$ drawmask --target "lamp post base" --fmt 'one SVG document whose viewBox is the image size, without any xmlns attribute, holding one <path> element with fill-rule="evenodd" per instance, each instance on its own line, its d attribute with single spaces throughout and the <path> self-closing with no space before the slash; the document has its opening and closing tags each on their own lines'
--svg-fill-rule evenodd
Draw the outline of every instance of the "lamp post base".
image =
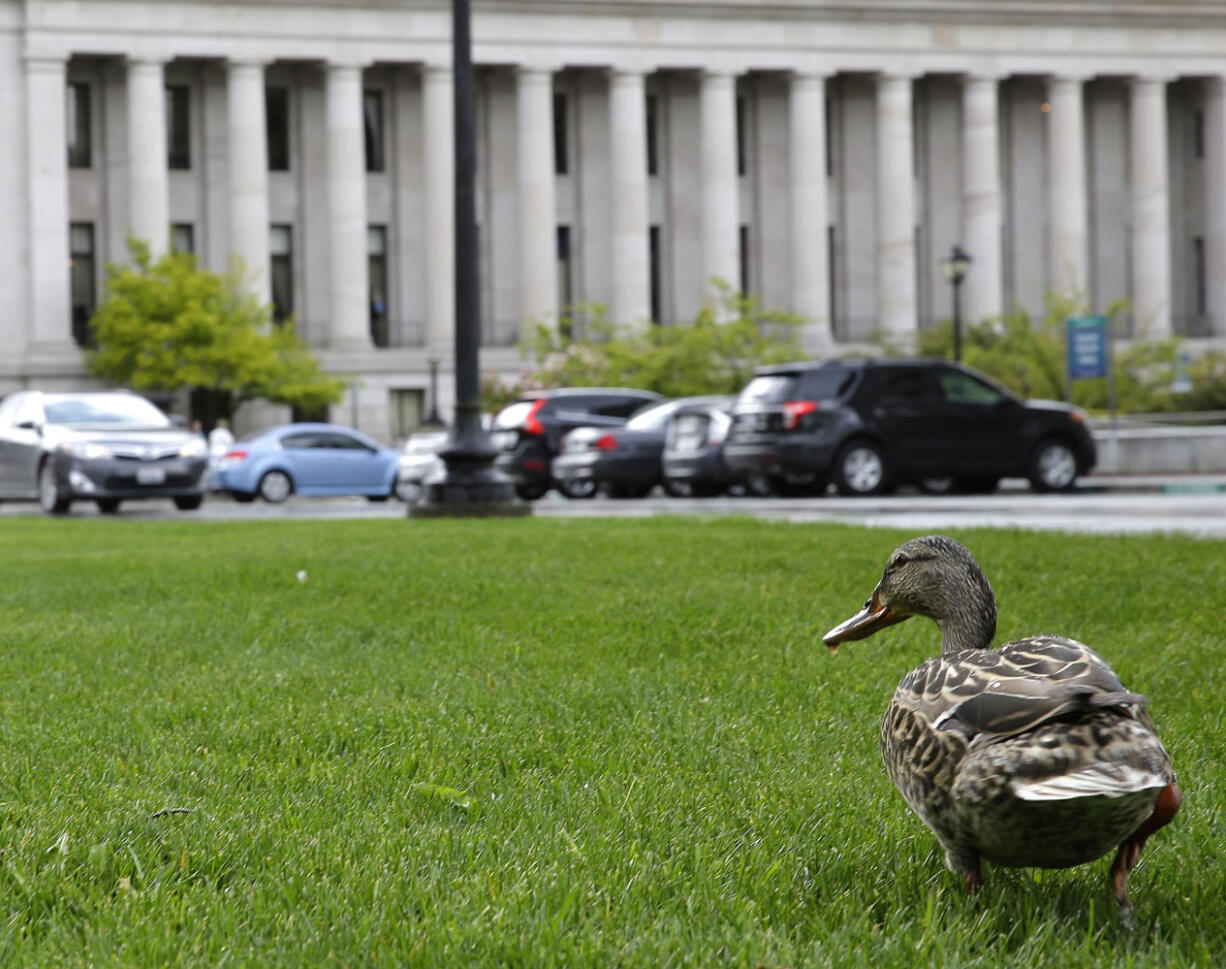
<svg viewBox="0 0 1226 969">
<path fill-rule="evenodd" d="M 521 517 L 532 515 L 532 506 L 516 497 L 511 478 L 494 466 L 495 451 L 481 439 L 485 435 L 478 429 L 474 436 L 461 435 L 441 453 L 445 466 L 443 470 L 424 481 L 424 499 L 409 506 L 408 516 L 412 518 L 448 518 Z"/>
</svg>

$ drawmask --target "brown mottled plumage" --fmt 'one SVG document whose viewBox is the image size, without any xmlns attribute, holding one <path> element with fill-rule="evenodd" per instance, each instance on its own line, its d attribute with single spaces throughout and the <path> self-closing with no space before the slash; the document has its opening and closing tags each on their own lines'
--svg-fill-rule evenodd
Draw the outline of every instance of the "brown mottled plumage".
<svg viewBox="0 0 1226 969">
<path fill-rule="evenodd" d="M 916 614 L 934 618 L 942 632 L 941 654 L 908 673 L 899 684 L 882 724 L 881 741 L 887 771 L 907 802 L 934 833 L 945 850 L 948 867 L 962 875 L 970 889 L 982 886 L 981 859 L 1005 866 L 1061 868 L 1091 861 L 1118 847 L 1109 877 L 1121 910 L 1131 910 L 1125 884 L 1149 835 L 1174 818 L 1180 797 L 1170 759 L 1157 736 L 1143 696 L 1129 692 L 1101 656 L 1077 641 L 1055 636 L 1034 636 L 991 648 L 996 626 L 994 592 L 968 549 L 944 535 L 912 539 L 891 553 L 882 578 L 862 610 L 823 637 L 831 650 Z"/>
</svg>

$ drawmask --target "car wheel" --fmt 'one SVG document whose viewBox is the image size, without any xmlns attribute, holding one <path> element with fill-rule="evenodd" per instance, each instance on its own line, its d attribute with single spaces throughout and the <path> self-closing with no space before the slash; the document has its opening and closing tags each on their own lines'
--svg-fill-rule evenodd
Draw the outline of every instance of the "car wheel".
<svg viewBox="0 0 1226 969">
<path fill-rule="evenodd" d="M 918 485 L 925 493 L 933 495 L 947 495 L 955 492 L 957 483 L 953 476 L 930 476 L 919 479 Z"/>
<path fill-rule="evenodd" d="M 265 473 L 258 483 L 257 490 L 259 496 L 269 503 L 276 504 L 285 502 L 294 489 L 290 478 L 285 472 L 278 470 L 272 470 Z"/>
<path fill-rule="evenodd" d="M 679 479 L 665 478 L 662 483 L 662 487 L 667 495 L 677 498 L 685 498 L 693 496 L 694 492 L 694 487 L 690 480 L 686 479 Z"/>
<path fill-rule="evenodd" d="M 1077 471 L 1076 457 L 1071 447 L 1063 440 L 1051 439 L 1039 443 L 1031 459 L 1029 480 L 1033 490 L 1040 492 L 1066 491 L 1071 489 L 1076 481 Z"/>
<path fill-rule="evenodd" d="M 572 499 L 589 499 L 594 497 L 599 489 L 595 479 L 577 479 L 570 481 L 558 481 L 558 490 L 566 497 Z"/>
<path fill-rule="evenodd" d="M 204 495 L 188 495 L 184 496 L 177 496 L 172 499 L 177 509 L 181 511 L 191 511 L 198 510 L 202 505 L 204 499 Z"/>
<path fill-rule="evenodd" d="M 857 440 L 846 445 L 837 457 L 835 465 L 835 484 L 840 494 L 847 496 L 867 496 L 879 494 L 887 489 L 887 466 L 883 451 L 879 445 L 867 440 Z"/>
<path fill-rule="evenodd" d="M 406 504 L 411 504 L 420 500 L 424 494 L 424 490 L 422 486 L 419 482 L 406 479 L 397 481 L 394 491 L 395 497 Z"/>
<path fill-rule="evenodd" d="M 539 499 L 544 496 L 548 489 L 548 485 L 541 483 L 527 483 L 523 484 L 515 484 L 514 489 L 516 494 L 521 500 L 528 501 L 534 501 Z"/>
<path fill-rule="evenodd" d="M 99 511 L 104 514 L 113 514 L 118 512 L 121 503 L 120 499 L 112 498 L 98 498 L 95 502 Z"/>
<path fill-rule="evenodd" d="M 70 509 L 71 499 L 63 495 L 60 490 L 51 463 L 47 460 L 39 470 L 38 483 L 38 492 L 40 507 L 48 514 L 64 514 Z"/>
</svg>

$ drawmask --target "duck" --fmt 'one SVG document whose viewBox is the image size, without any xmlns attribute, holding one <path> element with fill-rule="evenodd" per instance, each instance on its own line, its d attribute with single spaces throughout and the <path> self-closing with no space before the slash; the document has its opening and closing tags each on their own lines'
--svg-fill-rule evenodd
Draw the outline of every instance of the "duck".
<svg viewBox="0 0 1226 969">
<path fill-rule="evenodd" d="M 1150 836 L 1174 819 L 1182 799 L 1170 757 L 1159 739 L 1144 695 L 1129 691 L 1104 659 L 1079 640 L 1054 635 L 1031 636 L 994 646 L 997 615 L 994 591 L 975 558 L 963 544 L 948 536 L 932 535 L 910 539 L 890 553 L 881 578 L 861 610 L 822 636 L 832 655 L 842 643 L 863 639 L 915 615 L 934 619 L 941 633 L 940 653 L 902 677 L 883 718 L 880 737 L 885 769 L 908 805 L 930 829 L 945 852 L 946 863 L 972 893 L 984 887 L 982 862 L 1017 868 L 1067 868 L 1091 862 L 1115 850 L 1107 882 L 1122 915 L 1132 917 L 1127 881 Z"/>
</svg>

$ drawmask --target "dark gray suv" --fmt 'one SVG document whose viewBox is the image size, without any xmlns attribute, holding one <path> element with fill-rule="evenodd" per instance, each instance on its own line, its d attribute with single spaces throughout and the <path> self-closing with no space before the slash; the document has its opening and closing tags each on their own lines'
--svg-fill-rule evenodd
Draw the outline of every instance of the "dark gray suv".
<svg viewBox="0 0 1226 969">
<path fill-rule="evenodd" d="M 1001 477 L 1027 477 L 1035 491 L 1067 490 L 1096 464 L 1096 449 L 1082 413 L 1070 405 L 1048 401 L 1022 401 L 984 375 L 962 365 L 936 360 L 864 359 L 778 365 L 760 369 L 738 397 L 724 451 L 725 462 L 735 473 L 768 475 L 776 490 L 785 493 L 821 493 L 830 481 L 846 496 L 882 493 L 898 483 L 912 483 L 932 492 L 984 492 L 993 490 Z"/>
<path fill-rule="evenodd" d="M 7 396 L 0 404 L 0 500 L 37 499 L 48 514 L 64 514 L 76 499 L 91 499 L 102 512 L 115 513 L 124 499 L 171 498 L 180 510 L 198 509 L 203 501 L 208 454 L 204 439 L 173 423 L 162 411 L 142 397 L 124 391 L 69 393 L 22 391 Z"/>
</svg>

